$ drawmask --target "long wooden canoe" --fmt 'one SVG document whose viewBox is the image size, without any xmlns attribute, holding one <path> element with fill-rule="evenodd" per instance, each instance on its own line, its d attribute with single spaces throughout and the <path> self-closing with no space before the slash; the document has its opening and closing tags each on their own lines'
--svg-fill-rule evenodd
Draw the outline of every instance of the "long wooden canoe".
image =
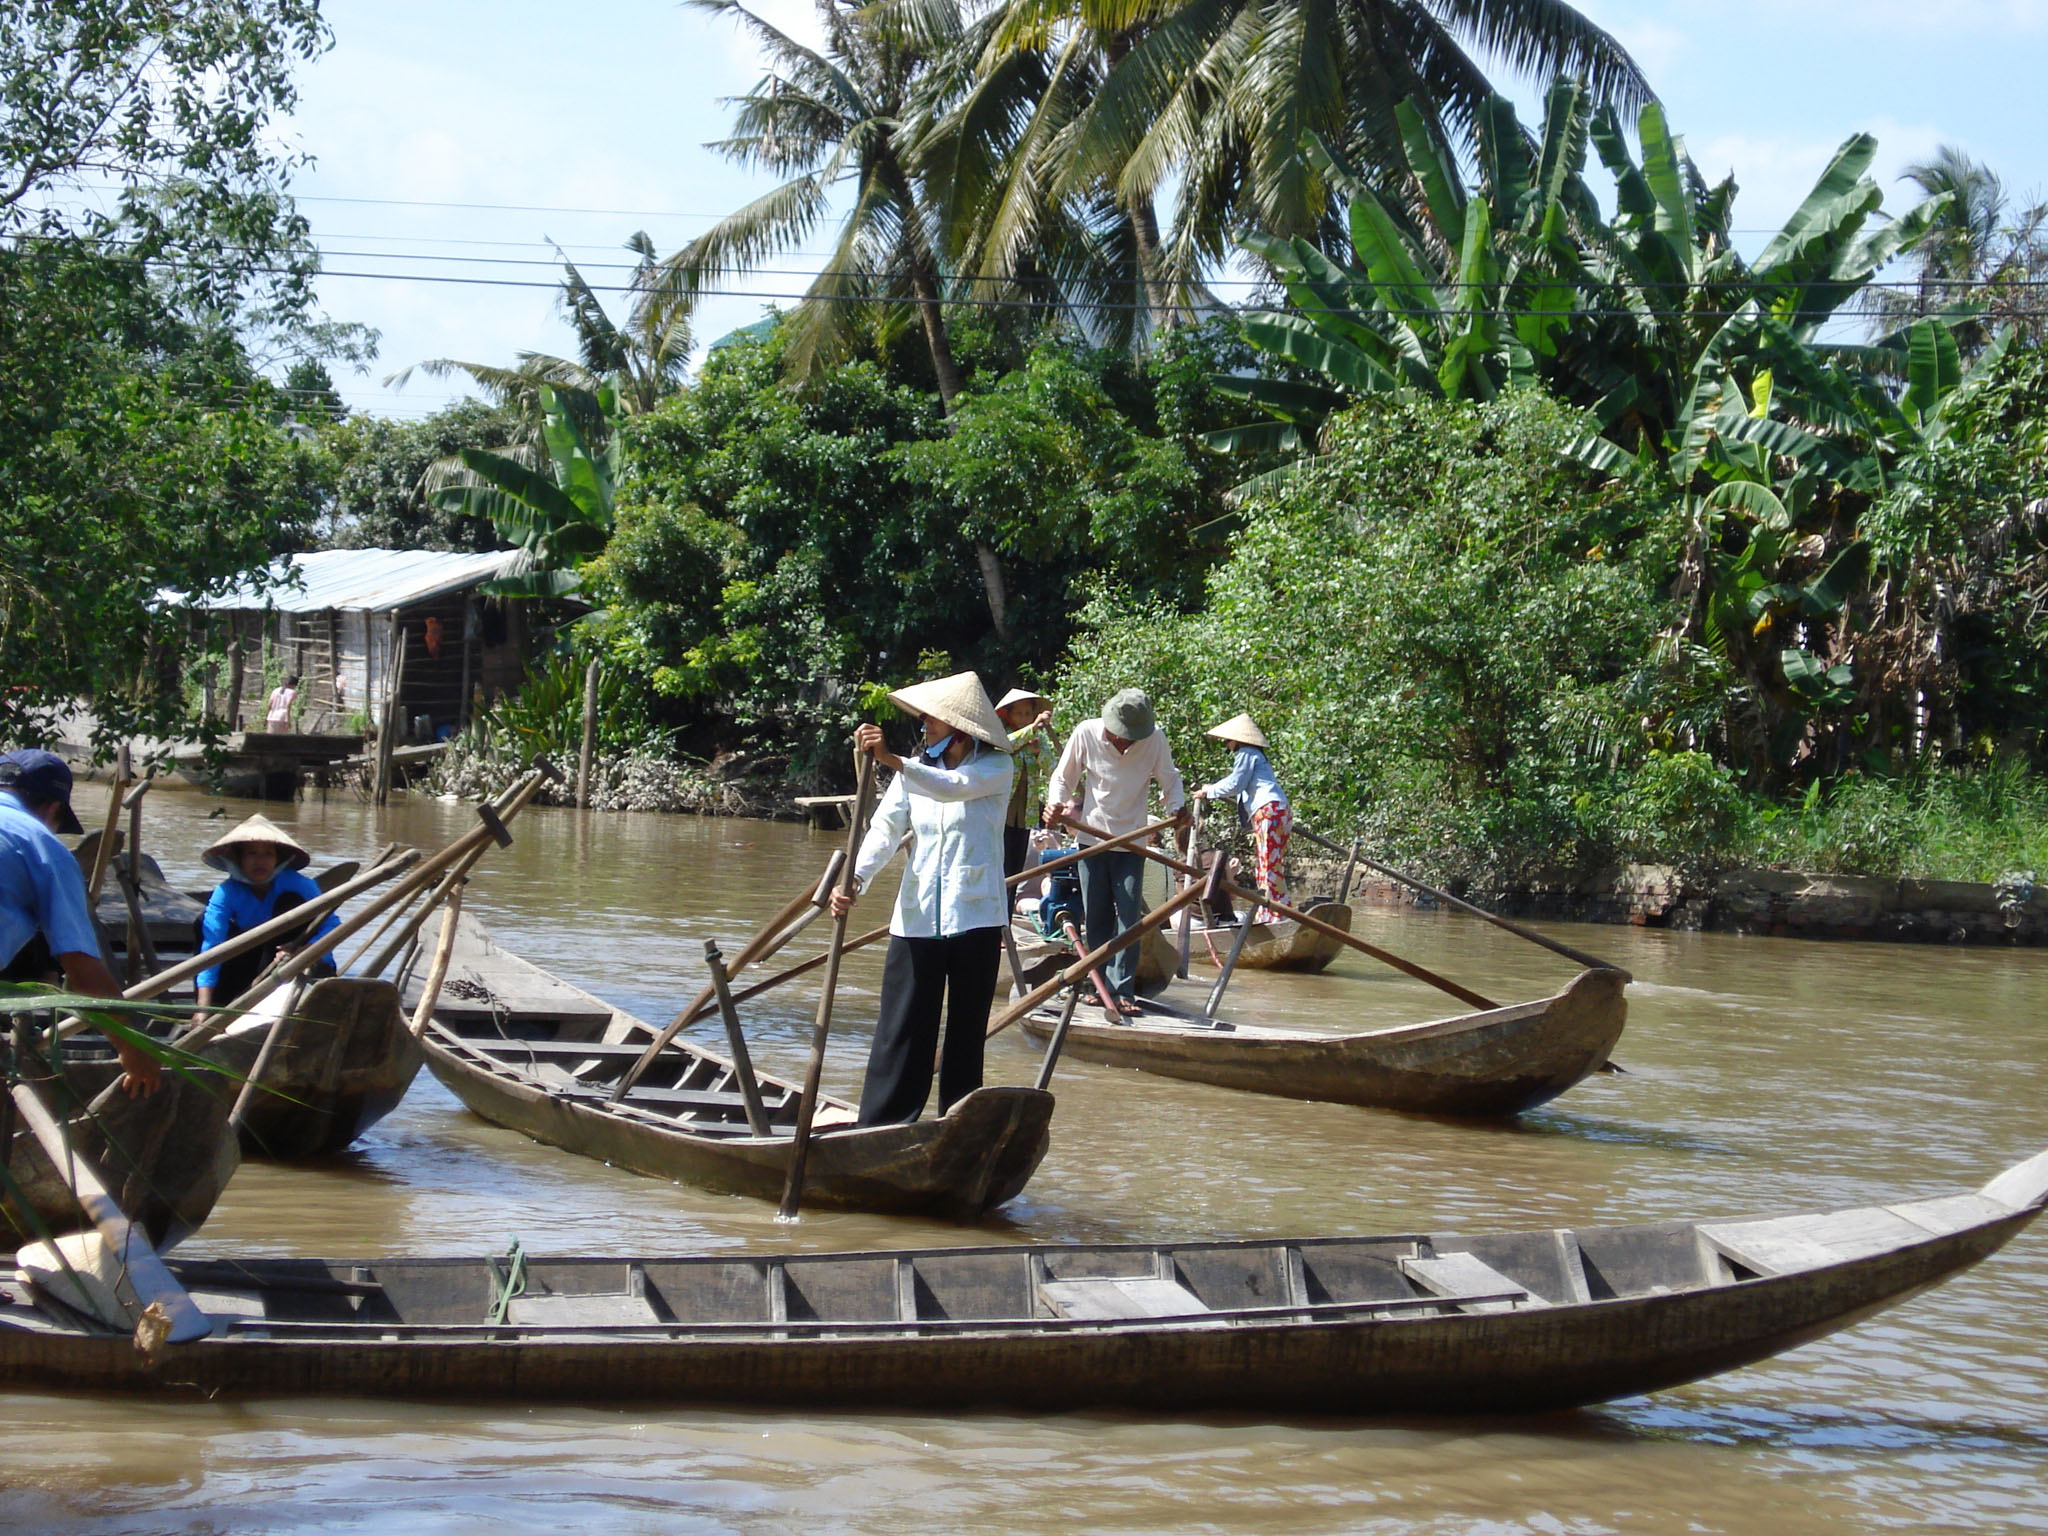
<svg viewBox="0 0 2048 1536">
<path fill-rule="evenodd" d="M 1175 1015 L 1148 1013 L 1119 1026 L 1098 1021 L 1086 1011 L 1075 1014 L 1063 1053 L 1085 1060 L 1248 1091 L 1444 1116 L 1496 1117 L 1516 1114 L 1560 1095 L 1605 1064 L 1626 1023 L 1625 976 L 1615 970 L 1586 970 L 1555 997 L 1438 1020 L 1345 1035 L 1195 1021 Z M 1027 1032 L 1043 1042 L 1055 1027 L 1056 1015 L 1043 1010 L 1021 1021 Z"/>
<path fill-rule="evenodd" d="M 1039 1245 L 831 1254 L 761 1253 L 672 1258 L 210 1259 L 170 1265 L 215 1325 L 212 1336 L 145 1356 L 125 1334 L 96 1335 L 46 1290 L 19 1285 L 0 1307 L 0 1386 L 21 1389 L 543 1400 L 650 1400 L 775 1406 L 1375 1414 L 1525 1412 L 1566 1408 L 1667 1388 L 1769 1358 L 1862 1320 L 1977 1264 L 2026 1228 L 2048 1201 L 2048 1151 L 1971 1192 L 1815 1214 L 1518 1232 L 1114 1245 Z"/>
<path fill-rule="evenodd" d="M 238 1132 L 244 1155 L 284 1161 L 317 1158 L 340 1152 L 399 1105 L 424 1062 L 423 1051 L 401 1012 L 397 988 L 387 981 L 338 976 L 315 982 L 281 1021 L 275 1015 L 286 1005 L 288 988 L 272 994 L 268 1007 L 201 1046 L 196 1054 L 225 1068 L 230 1107 L 254 1069 L 270 1032 L 284 1031 L 263 1066 L 262 1077 Z M 76 1037 L 67 1047 L 67 1072 L 96 1092 L 119 1072 L 109 1047 L 96 1037 Z"/>
<path fill-rule="evenodd" d="M 678 1037 L 620 1103 L 611 1100 L 615 1084 L 656 1033 L 653 1027 L 500 948 L 474 920 L 464 914 L 438 1006 L 422 1040 L 429 1067 L 475 1114 L 541 1141 L 645 1174 L 739 1194 L 780 1199 L 791 1153 L 800 1088 L 764 1073 L 759 1079 L 770 1135 L 752 1135 L 731 1061 Z M 803 1198 L 807 1205 L 933 1215 L 975 1221 L 1020 1192 L 1048 1149 L 1052 1095 L 1032 1088 L 985 1087 L 965 1097 L 941 1118 L 897 1125 L 856 1128 L 856 1105 L 826 1095 L 819 1100 Z"/>
<path fill-rule="evenodd" d="M 240 1162 L 236 1139 L 227 1125 L 234 1098 L 234 1085 L 212 1074 L 165 1072 L 159 1089 L 142 1099 L 119 1092 L 93 1094 L 116 1073 L 75 1074 L 67 1064 L 62 1079 L 45 1083 L 45 1098 L 61 1106 L 69 1146 L 97 1168 L 118 1203 L 160 1249 L 175 1244 L 203 1224 Z M 8 1189 L 0 1200 L 0 1229 L 24 1240 L 91 1227 L 70 1186 L 29 1131 L 17 1125 L 7 1149 Z"/>
<path fill-rule="evenodd" d="M 1238 957 L 1239 968 L 1318 974 L 1329 966 L 1345 948 L 1341 940 L 1291 920 L 1274 923 L 1254 923 Z M 1214 968 L 1226 959 L 1239 931 L 1236 925 L 1209 927 L 1197 922 L 1190 948 L 1191 961 Z M 1348 904 L 1321 902 L 1307 909 L 1309 915 L 1349 933 L 1353 913 Z"/>
</svg>

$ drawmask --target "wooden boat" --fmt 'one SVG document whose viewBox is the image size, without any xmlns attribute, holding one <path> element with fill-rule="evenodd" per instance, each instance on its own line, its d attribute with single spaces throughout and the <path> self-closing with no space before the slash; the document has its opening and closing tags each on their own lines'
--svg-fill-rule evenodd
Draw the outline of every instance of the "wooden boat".
<svg viewBox="0 0 2048 1536">
<path fill-rule="evenodd" d="M 732 1063 L 679 1036 L 620 1103 L 612 1102 L 613 1087 L 655 1035 L 653 1027 L 507 952 L 467 915 L 461 922 L 442 995 L 422 1041 L 429 1067 L 475 1114 L 541 1141 L 645 1174 L 768 1199 L 782 1196 L 801 1088 L 778 1077 L 758 1078 L 771 1135 L 752 1135 Z M 965 1097 L 940 1119 L 858 1129 L 855 1104 L 820 1096 L 803 1195 L 806 1204 L 977 1220 L 1021 1191 L 1048 1148 L 1052 1095 L 1029 1088 L 985 1087 Z"/>
<path fill-rule="evenodd" d="M 1519 1232 L 1113 1245 L 1037 1245 L 833 1254 L 763 1253 L 674 1258 L 210 1259 L 169 1265 L 216 1325 L 210 1337 L 144 1354 L 124 1332 L 93 1332 L 53 1294 L 63 1280 L 47 1272 L 0 1304 L 0 1387 L 175 1394 L 362 1394 L 404 1398 L 646 1400 L 780 1406 L 1384 1414 L 1525 1412 L 1568 1408 L 1678 1385 L 1769 1358 L 1859 1321 L 1977 1264 L 2026 1228 L 2048 1200 L 2048 1152 L 1970 1192 L 1819 1214 Z"/>
<path fill-rule="evenodd" d="M 1065 1038 L 1064 1055 L 1247 1091 L 1445 1116 L 1490 1117 L 1513 1115 L 1554 1098 L 1603 1066 L 1626 1024 L 1625 976 L 1617 970 L 1585 970 L 1555 997 L 1422 1023 L 1338 1036 L 1201 1020 L 1186 1014 L 1147 1013 L 1115 1026 L 1078 1010 Z M 1042 1042 L 1056 1025 L 1057 1011 L 1046 1009 L 1025 1017 L 1021 1027 Z"/>
<path fill-rule="evenodd" d="M 425 1056 L 400 1009 L 397 987 L 388 981 L 336 976 L 313 983 L 281 1021 L 287 992 L 273 993 L 266 1006 L 200 1047 L 196 1054 L 226 1069 L 223 1086 L 230 1108 L 254 1070 L 270 1032 L 283 1030 L 262 1069 L 261 1079 L 238 1131 L 244 1154 L 281 1161 L 316 1158 L 340 1152 L 397 1106 L 420 1070 Z M 95 1092 L 113 1080 L 119 1069 L 103 1039 L 77 1036 L 67 1047 L 67 1071 Z"/>
<path fill-rule="evenodd" d="M 1324 971 L 1345 948 L 1341 940 L 1290 919 L 1275 923 L 1254 923 L 1236 963 L 1242 969 L 1313 973 Z M 1191 963 L 1217 967 L 1226 959 L 1239 931 L 1237 925 L 1209 926 L 1197 922 L 1189 952 Z M 1349 933 L 1353 914 L 1348 904 L 1321 902 L 1306 909 L 1309 915 Z"/>
<path fill-rule="evenodd" d="M 93 1078 L 74 1074 L 67 1064 L 63 1082 L 45 1084 L 48 1102 L 72 1106 L 62 1113 L 70 1146 L 99 1170 L 119 1204 L 159 1248 L 175 1244 L 203 1224 L 239 1164 L 240 1155 L 228 1122 L 234 1099 L 233 1084 L 205 1073 L 165 1073 L 157 1091 L 141 1099 L 114 1092 L 91 1108 Z M 70 1186 L 29 1131 L 16 1125 L 7 1150 L 8 1189 L 0 1203 L 0 1227 L 22 1240 L 91 1227 Z M 97 1080 L 112 1081 L 110 1071 Z"/>
<path fill-rule="evenodd" d="M 1025 991 L 1039 984 L 1071 964 L 1077 955 L 1070 945 L 1045 939 L 1033 922 L 1019 918 L 1011 924 Z M 1162 990 L 1177 972 L 1178 953 L 1166 932 L 1154 928 L 1139 945 L 1137 988 L 1142 995 L 1150 995 Z M 998 990 L 1000 995 L 1006 985 L 1017 995 L 1013 979 L 1006 966 Z"/>
</svg>

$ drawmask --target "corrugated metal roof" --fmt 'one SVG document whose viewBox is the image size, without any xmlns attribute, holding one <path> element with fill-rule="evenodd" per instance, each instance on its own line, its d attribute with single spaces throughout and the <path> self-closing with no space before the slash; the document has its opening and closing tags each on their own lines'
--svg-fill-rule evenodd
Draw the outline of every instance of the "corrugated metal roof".
<svg viewBox="0 0 2048 1536">
<path fill-rule="evenodd" d="M 519 551 L 472 553 L 365 549 L 323 551 L 294 555 L 275 563 L 270 570 L 272 584 L 260 591 L 246 583 L 194 605 L 214 611 L 264 609 L 290 613 L 320 612 L 330 609 L 394 610 L 510 572 L 519 556 Z M 179 603 L 179 594 L 165 592 L 165 601 Z M 284 584 L 292 572 L 297 579 Z"/>
</svg>

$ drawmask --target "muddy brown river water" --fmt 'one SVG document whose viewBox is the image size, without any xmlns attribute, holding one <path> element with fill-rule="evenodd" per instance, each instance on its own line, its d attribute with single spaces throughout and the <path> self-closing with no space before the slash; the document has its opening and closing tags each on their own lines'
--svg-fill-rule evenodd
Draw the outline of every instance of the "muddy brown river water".
<svg viewBox="0 0 2048 1536">
<path fill-rule="evenodd" d="M 290 1400 L 197 1402 L 0 1394 L 0 1529 L 59 1533 L 258 1532 L 897 1532 L 918 1531 L 1674 1533 L 2048 1530 L 2048 1225 L 1975 1272 L 1845 1334 L 1710 1382 L 1578 1413 L 1488 1421 L 755 1413 L 729 1410 Z M 246 1164 L 189 1252 L 360 1256 L 502 1252 L 671 1253 L 743 1247 L 823 1249 L 1001 1241 L 1336 1234 L 1774 1213 L 1967 1187 L 2048 1143 L 2048 952 L 1834 945 L 1561 925 L 1552 931 L 1635 972 L 1624 1065 L 1512 1124 L 1485 1128 L 1259 1097 L 1071 1062 L 1059 1068 L 1052 1151 L 1025 1194 L 983 1229 L 838 1213 L 778 1227 L 768 1206 L 654 1181 L 566 1155 L 472 1119 L 430 1076 L 347 1157 L 311 1168 Z M 733 944 L 819 868 L 837 838 L 782 824 L 541 810 L 480 870 L 469 903 L 519 953 L 645 1016 L 662 1016 L 701 984 L 703 939 Z M 1368 911 L 1361 933 L 1503 999 L 1542 995 L 1571 974 L 1567 963 L 1478 923 L 1446 915 Z M 1243 1017 L 1332 1028 L 1440 1015 L 1439 996 L 1354 954 L 1320 978 L 1241 977 L 1231 1007 Z M 466 807 L 432 802 L 376 811 L 339 796 L 269 811 L 330 859 L 366 856 L 389 837 L 437 845 L 466 825 Z M 197 850 L 252 807 L 182 793 L 151 797 L 144 841 L 179 884 L 211 884 Z M 850 1094 L 858 1087 L 879 960 L 850 958 L 826 1086 Z M 798 1071 L 816 993 L 791 989 L 746 1011 L 757 1061 Z M 1036 1057 L 1014 1031 L 990 1046 L 991 1081 L 1028 1081 Z M 881 922 L 894 874 L 860 909 Z"/>
</svg>

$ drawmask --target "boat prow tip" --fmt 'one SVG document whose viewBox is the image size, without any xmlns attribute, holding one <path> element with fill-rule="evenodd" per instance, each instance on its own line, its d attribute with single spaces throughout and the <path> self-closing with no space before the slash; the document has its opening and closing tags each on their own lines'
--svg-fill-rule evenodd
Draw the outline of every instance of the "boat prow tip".
<svg viewBox="0 0 2048 1536">
<path fill-rule="evenodd" d="M 1983 1197 L 2015 1210 L 2038 1210 L 2048 1203 L 2048 1149 L 2011 1167 L 1982 1186 L 1978 1193 Z"/>
</svg>

